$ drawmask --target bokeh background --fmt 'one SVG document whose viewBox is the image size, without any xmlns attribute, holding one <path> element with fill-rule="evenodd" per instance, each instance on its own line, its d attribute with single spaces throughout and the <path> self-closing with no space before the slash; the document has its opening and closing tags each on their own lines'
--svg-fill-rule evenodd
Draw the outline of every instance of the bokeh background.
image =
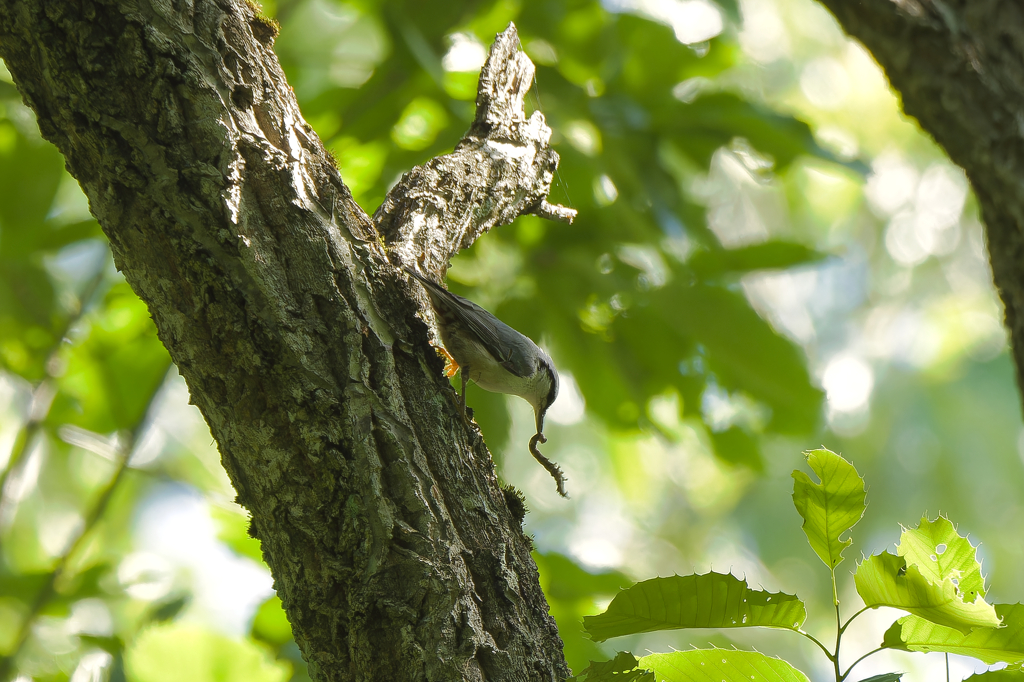
<svg viewBox="0 0 1024 682">
<path fill-rule="evenodd" d="M 820 651 L 792 633 L 680 631 L 593 644 L 581 635 L 580 619 L 601 610 L 620 587 L 655 575 L 729 569 L 755 585 L 798 594 L 809 603 L 808 632 L 829 641 L 833 626 L 828 573 L 807 546 L 789 496 L 802 451 L 824 445 L 853 461 L 867 481 L 869 506 L 837 575 L 846 615 L 860 607 L 850 576 L 857 554 L 881 552 L 924 515 L 947 514 L 979 547 L 995 603 L 1024 597 L 1024 482 L 1021 411 L 976 206 L 963 174 L 900 108 L 881 71 L 862 47 L 845 38 L 828 12 L 810 0 L 487 0 L 476 2 L 278 0 L 263 6 L 283 27 L 275 47 L 308 120 L 333 152 L 358 202 L 371 213 L 403 171 L 453 147 L 471 121 L 477 76 L 493 35 L 513 20 L 538 71 L 528 106 L 545 114 L 562 160 L 551 197 L 580 211 L 572 227 L 527 217 L 491 232 L 453 262 L 448 284 L 546 346 L 561 371 L 562 392 L 548 419 L 546 454 L 566 469 L 571 500 L 560 500 L 547 473 L 527 453 L 533 414 L 525 402 L 469 388 L 469 399 L 504 480 L 524 490 L 544 586 L 574 671 L 623 649 L 643 653 L 714 644 L 781 654 L 817 681 L 832 674 Z M 57 152 L 43 140 L 5 70 L 0 73 L 0 652 L 18 680 L 303 681 L 307 673 L 207 429 L 158 339 L 145 308 L 114 269 L 105 240 Z M 885 653 L 860 664 L 851 680 L 900 669 L 909 681 L 941 678 L 943 657 Z M 876 646 L 897 612 L 870 612 L 848 633 L 845 663 Z M 969 659 L 952 659 L 953 680 L 977 669 Z"/>
</svg>

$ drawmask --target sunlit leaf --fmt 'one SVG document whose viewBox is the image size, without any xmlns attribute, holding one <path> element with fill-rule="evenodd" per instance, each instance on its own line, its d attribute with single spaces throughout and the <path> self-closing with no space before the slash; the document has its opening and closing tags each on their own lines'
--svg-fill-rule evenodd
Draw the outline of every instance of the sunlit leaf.
<svg viewBox="0 0 1024 682">
<path fill-rule="evenodd" d="M 883 640 L 883 647 L 920 652 L 943 652 L 974 657 L 988 664 L 1003 662 L 1016 665 L 1024 662 L 1024 604 L 998 604 L 994 606 L 996 615 L 1002 619 L 1003 628 L 978 628 L 967 634 L 955 629 L 936 624 L 923 618 L 912 615 L 901 618 L 888 629 Z"/>
<path fill-rule="evenodd" d="M 447 116 L 444 109 L 435 101 L 429 98 L 420 97 L 409 103 L 392 129 L 391 139 L 401 148 L 411 150 L 419 150 L 424 149 L 434 142 L 438 134 L 447 124 Z"/>
<path fill-rule="evenodd" d="M 834 569 L 843 559 L 842 553 L 852 542 L 852 538 L 840 539 L 864 516 L 866 491 L 863 480 L 852 465 L 840 456 L 825 449 L 804 453 L 808 464 L 821 481 L 815 484 L 806 473 L 799 470 L 793 471 L 794 485 L 793 500 L 797 510 L 804 519 L 803 529 L 813 550 L 830 569 Z"/>
<path fill-rule="evenodd" d="M 908 564 L 916 564 L 928 581 L 937 582 L 951 576 L 955 578 L 957 587 L 964 601 L 970 603 L 977 597 L 984 597 L 986 592 L 980 563 L 976 557 L 976 549 L 966 537 L 959 536 L 951 522 L 947 518 L 939 516 L 934 522 L 924 516 L 916 529 L 903 529 L 896 554 L 904 557 Z"/>
<path fill-rule="evenodd" d="M 662 682 L 808 682 L 808 677 L 785 661 L 756 652 L 720 649 L 695 650 L 649 655 L 639 659 L 639 665 L 654 671 L 657 681 Z"/>
<path fill-rule="evenodd" d="M 655 677 L 653 673 L 643 668 L 637 668 L 638 660 L 631 654 L 627 652 L 618 652 L 613 660 L 602 662 L 592 662 L 580 675 L 570 678 L 566 682 L 655 682 Z"/>
<path fill-rule="evenodd" d="M 948 577 L 937 583 L 929 581 L 914 564 L 908 565 L 902 557 L 887 552 L 867 558 L 858 565 L 855 575 L 856 589 L 868 607 L 887 606 L 908 611 L 938 624 L 954 628 L 966 634 L 975 628 L 999 626 L 1000 622 L 993 607 L 980 598 L 969 604 L 962 600 L 952 579 Z"/>
<path fill-rule="evenodd" d="M 795 630 L 801 627 L 806 617 L 805 605 L 796 596 L 750 589 L 745 581 L 728 574 L 710 573 L 706 574 L 657 578 L 641 582 L 617 594 L 603 614 L 584 617 L 584 628 L 594 640 L 601 641 L 618 636 L 652 631 L 691 628 L 722 628 L 769 627 Z"/>
<path fill-rule="evenodd" d="M 975 674 L 965 678 L 963 682 L 1024 682 L 1024 671 L 1017 669 L 1012 669 L 1008 668 L 1001 670 L 984 672 Z"/>
</svg>

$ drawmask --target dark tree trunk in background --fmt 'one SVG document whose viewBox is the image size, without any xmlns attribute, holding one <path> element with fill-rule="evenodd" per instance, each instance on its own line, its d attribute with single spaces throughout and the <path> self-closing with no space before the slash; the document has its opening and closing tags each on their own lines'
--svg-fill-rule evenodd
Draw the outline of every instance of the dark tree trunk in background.
<svg viewBox="0 0 1024 682">
<path fill-rule="evenodd" d="M 965 171 L 979 200 L 985 226 L 994 280 L 1004 304 L 1019 387 L 1024 388 L 1024 3 L 1016 0 L 821 0 L 834 14 L 846 31 L 865 45 L 884 70 L 892 86 L 900 93 L 904 110 L 918 121 Z"/>
<path fill-rule="evenodd" d="M 380 228 L 356 205 L 314 132 L 303 120 L 272 49 L 274 30 L 240 1 L 163 2 L 159 0 L 0 0 L 0 52 L 46 138 L 59 147 L 110 241 L 116 264 L 143 300 L 217 442 L 240 501 L 247 509 L 314 680 L 556 680 L 568 672 L 519 520 L 509 512 L 480 434 L 461 420 L 412 294 L 395 264 L 419 259 L 427 270 L 441 275 L 451 256 L 488 229 L 528 211 L 563 220 L 570 215 L 545 201 L 557 156 L 547 146 L 549 131 L 538 116 L 525 121 L 521 102 L 533 72 L 512 29 L 500 38 L 484 71 L 476 123 L 456 151 L 408 174 L 384 204 Z"/>
</svg>

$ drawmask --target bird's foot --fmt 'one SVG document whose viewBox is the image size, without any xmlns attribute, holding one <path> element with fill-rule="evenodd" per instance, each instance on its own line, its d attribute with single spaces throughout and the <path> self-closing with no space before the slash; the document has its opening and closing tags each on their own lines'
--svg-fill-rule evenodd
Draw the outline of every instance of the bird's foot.
<svg viewBox="0 0 1024 682">
<path fill-rule="evenodd" d="M 451 378 L 459 371 L 460 366 L 444 347 L 440 346 L 435 346 L 435 351 L 445 359 L 445 364 L 444 373 L 447 378 Z"/>
</svg>

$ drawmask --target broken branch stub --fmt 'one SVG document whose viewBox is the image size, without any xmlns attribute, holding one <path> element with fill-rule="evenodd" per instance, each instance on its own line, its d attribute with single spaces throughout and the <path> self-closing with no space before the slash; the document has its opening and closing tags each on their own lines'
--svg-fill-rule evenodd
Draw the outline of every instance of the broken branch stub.
<svg viewBox="0 0 1024 682">
<path fill-rule="evenodd" d="M 391 190 L 373 218 L 397 262 L 411 266 L 417 262 L 422 270 L 444 276 L 451 258 L 493 227 L 508 224 L 521 214 L 534 214 L 548 219 L 571 223 L 577 211 L 547 202 L 559 155 L 549 146 L 551 131 L 545 124 L 543 114 L 536 110 L 527 120 L 524 104 L 526 95 L 533 82 L 534 65 L 522 50 L 515 27 L 512 23 L 495 41 L 480 75 L 475 121 L 452 153 L 436 157 L 406 173 Z"/>
</svg>

